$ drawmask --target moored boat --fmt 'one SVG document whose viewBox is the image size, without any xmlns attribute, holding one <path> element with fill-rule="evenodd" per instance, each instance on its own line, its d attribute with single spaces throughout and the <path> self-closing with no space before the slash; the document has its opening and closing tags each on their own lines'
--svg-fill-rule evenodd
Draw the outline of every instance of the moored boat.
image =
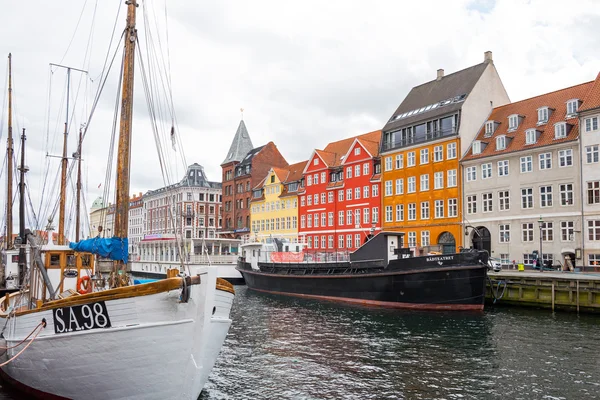
<svg viewBox="0 0 600 400">
<path fill-rule="evenodd" d="M 488 254 L 481 251 L 469 251 L 453 254 L 432 254 L 414 257 L 409 249 L 402 249 L 403 233 L 382 231 L 346 258 L 324 253 L 317 256 L 307 252 L 303 245 L 293 244 L 286 245 L 276 241 L 272 243 L 253 242 L 242 245 L 242 255 L 238 262 L 238 269 L 245 279 L 247 286 L 251 289 L 275 294 L 387 307 L 432 310 L 483 310 L 484 304 Z"/>
</svg>

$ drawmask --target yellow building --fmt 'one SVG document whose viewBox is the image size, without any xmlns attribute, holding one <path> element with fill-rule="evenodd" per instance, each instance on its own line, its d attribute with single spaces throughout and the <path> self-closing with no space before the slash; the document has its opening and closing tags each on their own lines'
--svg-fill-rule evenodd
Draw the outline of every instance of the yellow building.
<svg viewBox="0 0 600 400">
<path fill-rule="evenodd" d="M 494 107 L 509 103 L 508 97 L 493 63 L 491 51 L 484 54 L 484 62 L 446 76 L 443 70 L 438 70 L 436 79 L 413 88 L 383 128 L 381 150 L 382 168 L 381 189 L 383 230 L 404 232 L 404 247 L 409 247 L 418 255 L 432 251 L 455 252 L 459 246 L 463 246 L 465 229 L 469 227 L 468 221 L 463 218 L 461 169 L 459 161 Z"/>
<path fill-rule="evenodd" d="M 253 190 L 251 205 L 251 230 L 253 238 L 262 241 L 266 238 L 284 238 L 292 242 L 296 242 L 298 237 L 298 200 L 297 193 L 306 161 L 283 168 L 271 168 L 264 179 Z"/>
</svg>

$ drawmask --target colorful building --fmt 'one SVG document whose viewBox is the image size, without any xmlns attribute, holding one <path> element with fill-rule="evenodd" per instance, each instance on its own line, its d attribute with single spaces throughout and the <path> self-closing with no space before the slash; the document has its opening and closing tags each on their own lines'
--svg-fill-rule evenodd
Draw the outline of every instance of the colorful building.
<svg viewBox="0 0 600 400">
<path fill-rule="evenodd" d="M 383 229 L 405 232 L 405 247 L 410 247 L 417 253 L 432 251 L 454 252 L 458 246 L 463 246 L 463 228 L 461 181 L 459 161 L 493 108 L 508 103 L 509 99 L 493 63 L 491 51 L 484 54 L 484 62 L 446 76 L 443 70 L 438 70 L 436 79 L 413 88 L 394 113 L 383 129 L 381 146 L 382 172 L 382 209 Z"/>
<path fill-rule="evenodd" d="M 381 229 L 380 214 L 380 161 L 378 153 L 381 131 L 373 132 L 331 143 L 322 150 L 314 150 L 303 171 L 303 182 L 298 195 L 300 200 L 299 215 L 300 222 L 299 235 L 307 244 L 308 249 L 321 252 L 339 252 L 352 251 L 361 246 L 368 237 Z"/>
<path fill-rule="evenodd" d="M 251 204 L 251 231 L 254 238 L 261 241 L 267 238 L 284 238 L 291 242 L 298 242 L 298 202 L 297 193 L 306 161 L 283 168 L 272 167 L 264 179 L 254 188 Z"/>
</svg>

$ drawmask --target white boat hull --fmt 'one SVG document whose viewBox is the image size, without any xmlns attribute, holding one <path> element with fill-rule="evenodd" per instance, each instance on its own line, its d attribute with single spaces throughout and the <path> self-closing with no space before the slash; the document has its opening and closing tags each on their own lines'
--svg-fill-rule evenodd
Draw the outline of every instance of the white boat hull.
<svg viewBox="0 0 600 400">
<path fill-rule="evenodd" d="M 21 341 L 45 318 L 47 325 L 27 350 L 1 370 L 10 378 L 27 387 L 43 393 L 70 399 L 197 399 L 208 378 L 231 323 L 229 316 L 234 294 L 216 288 L 216 270 L 209 267 L 207 274 L 201 276 L 201 284 L 191 286 L 190 300 L 186 303 L 179 302 L 181 290 L 121 299 L 109 300 L 105 302 L 111 324 L 110 328 L 96 329 L 62 333 L 55 333 L 52 309 L 11 318 L 5 331 L 6 345 L 11 346 Z M 7 358 L 13 357 L 23 346 L 8 351 Z"/>
</svg>

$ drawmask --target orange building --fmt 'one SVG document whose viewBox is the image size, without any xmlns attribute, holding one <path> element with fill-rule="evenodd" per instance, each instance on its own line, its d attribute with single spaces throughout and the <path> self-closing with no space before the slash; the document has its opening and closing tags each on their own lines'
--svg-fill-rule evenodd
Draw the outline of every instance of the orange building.
<svg viewBox="0 0 600 400">
<path fill-rule="evenodd" d="M 409 247 L 418 254 L 434 251 L 455 252 L 458 246 L 463 246 L 464 230 L 468 223 L 462 217 L 462 182 L 459 161 L 494 107 L 508 103 L 508 97 L 493 63 L 491 52 L 486 52 L 482 63 L 446 76 L 443 70 L 438 70 L 437 79 L 413 88 L 383 128 L 381 148 L 382 170 L 382 217 L 384 230 L 405 232 L 405 247 Z"/>
</svg>

